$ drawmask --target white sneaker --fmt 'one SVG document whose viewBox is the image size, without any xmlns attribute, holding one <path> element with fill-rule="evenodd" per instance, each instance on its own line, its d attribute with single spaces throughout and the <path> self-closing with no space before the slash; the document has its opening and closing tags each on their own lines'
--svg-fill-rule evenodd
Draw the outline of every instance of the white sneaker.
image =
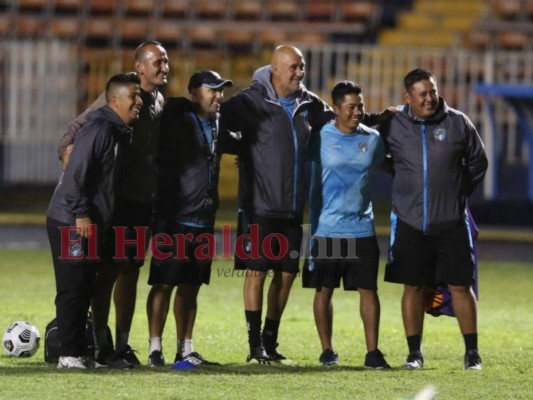
<svg viewBox="0 0 533 400">
<path fill-rule="evenodd" d="M 57 367 L 59 369 L 87 369 L 84 358 L 80 357 L 61 356 L 59 359 Z"/>
</svg>

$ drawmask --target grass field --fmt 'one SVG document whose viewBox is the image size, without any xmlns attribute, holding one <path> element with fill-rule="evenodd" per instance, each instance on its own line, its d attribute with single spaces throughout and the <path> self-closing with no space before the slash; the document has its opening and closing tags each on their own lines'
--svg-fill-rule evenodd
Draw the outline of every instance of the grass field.
<svg viewBox="0 0 533 400">
<path fill-rule="evenodd" d="M 106 399 L 110 398 L 149 399 L 392 399 L 409 398 L 427 384 L 435 385 L 439 393 L 436 399 L 533 399 L 532 367 L 533 354 L 532 335 L 533 265 L 519 264 L 483 263 L 480 268 L 480 299 L 479 308 L 480 348 L 484 363 L 482 371 L 464 371 L 462 364 L 463 346 L 455 318 L 427 316 L 423 348 L 427 366 L 421 371 L 406 371 L 399 369 L 407 353 L 399 309 L 400 286 L 380 282 L 382 316 L 380 346 L 394 370 L 390 371 L 368 371 L 361 368 L 365 352 L 357 294 L 338 291 L 335 295 L 334 343 L 341 360 L 341 366 L 327 368 L 317 365 L 320 349 L 311 311 L 313 291 L 301 289 L 298 281 L 293 291 L 280 331 L 280 350 L 297 362 L 297 366 L 273 366 L 245 365 L 247 345 L 241 294 L 242 276 L 232 275 L 231 262 L 215 261 L 211 285 L 202 289 L 195 333 L 195 348 L 207 358 L 223 363 L 222 367 L 204 367 L 192 371 L 154 370 L 144 367 L 130 371 L 89 370 L 82 372 L 57 370 L 54 365 L 44 363 L 42 347 L 34 357 L 27 359 L 15 359 L 0 355 L 0 399 L 30 398 L 35 399 Z M 43 337 L 45 325 L 54 317 L 54 282 L 50 254 L 45 250 L 1 250 L 0 327 L 2 331 L 13 321 L 28 320 L 37 326 Z M 131 342 L 142 361 L 146 363 L 148 342 L 145 311 L 147 268 L 143 268 L 139 286 L 139 296 Z M 167 360 L 172 360 L 176 349 L 173 317 L 168 319 L 163 344 Z"/>
</svg>

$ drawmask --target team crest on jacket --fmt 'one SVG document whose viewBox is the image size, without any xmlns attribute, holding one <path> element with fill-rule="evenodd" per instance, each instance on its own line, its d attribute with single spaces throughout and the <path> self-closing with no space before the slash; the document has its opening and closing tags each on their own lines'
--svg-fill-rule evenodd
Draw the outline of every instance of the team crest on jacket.
<svg viewBox="0 0 533 400">
<path fill-rule="evenodd" d="M 444 141 L 446 138 L 446 130 L 443 128 L 438 128 L 433 131 L 434 138 L 438 141 Z"/>
<path fill-rule="evenodd" d="M 360 151 L 364 153 L 367 152 L 368 148 L 368 147 L 367 143 L 361 142 L 360 144 L 359 142 L 359 147 Z"/>
</svg>

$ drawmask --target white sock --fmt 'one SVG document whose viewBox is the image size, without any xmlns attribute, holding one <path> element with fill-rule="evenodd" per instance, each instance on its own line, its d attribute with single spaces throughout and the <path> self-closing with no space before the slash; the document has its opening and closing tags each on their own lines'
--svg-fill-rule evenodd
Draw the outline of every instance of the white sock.
<svg viewBox="0 0 533 400">
<path fill-rule="evenodd" d="M 162 338 L 160 337 L 153 337 L 149 339 L 149 345 L 150 343 L 149 350 L 149 354 L 150 354 L 154 351 L 162 351 Z"/>
<path fill-rule="evenodd" d="M 178 351 L 182 358 L 188 355 L 194 351 L 193 346 L 193 340 L 191 339 L 180 339 L 178 342 Z"/>
<path fill-rule="evenodd" d="M 119 352 L 125 350 L 126 346 L 128 345 L 130 332 L 118 332 L 117 330 L 116 335 L 116 345 L 115 347 L 117 352 Z"/>
</svg>

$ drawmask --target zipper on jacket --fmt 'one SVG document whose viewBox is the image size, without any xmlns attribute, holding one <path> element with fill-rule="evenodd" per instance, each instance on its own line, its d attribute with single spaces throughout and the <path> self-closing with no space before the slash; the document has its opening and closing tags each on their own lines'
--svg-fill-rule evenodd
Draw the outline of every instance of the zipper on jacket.
<svg viewBox="0 0 533 400">
<path fill-rule="evenodd" d="M 427 151 L 427 142 L 426 133 L 427 125 L 422 123 L 421 128 L 423 159 L 423 219 L 422 230 L 425 235 L 427 233 L 428 223 L 428 176 Z"/>
<path fill-rule="evenodd" d="M 296 129 L 294 122 L 294 114 L 291 119 L 291 123 L 294 143 L 294 157 L 295 155 L 294 164 L 294 176 L 293 197 L 292 204 L 293 212 L 296 212 L 297 195 L 298 173 L 298 139 Z"/>
</svg>

